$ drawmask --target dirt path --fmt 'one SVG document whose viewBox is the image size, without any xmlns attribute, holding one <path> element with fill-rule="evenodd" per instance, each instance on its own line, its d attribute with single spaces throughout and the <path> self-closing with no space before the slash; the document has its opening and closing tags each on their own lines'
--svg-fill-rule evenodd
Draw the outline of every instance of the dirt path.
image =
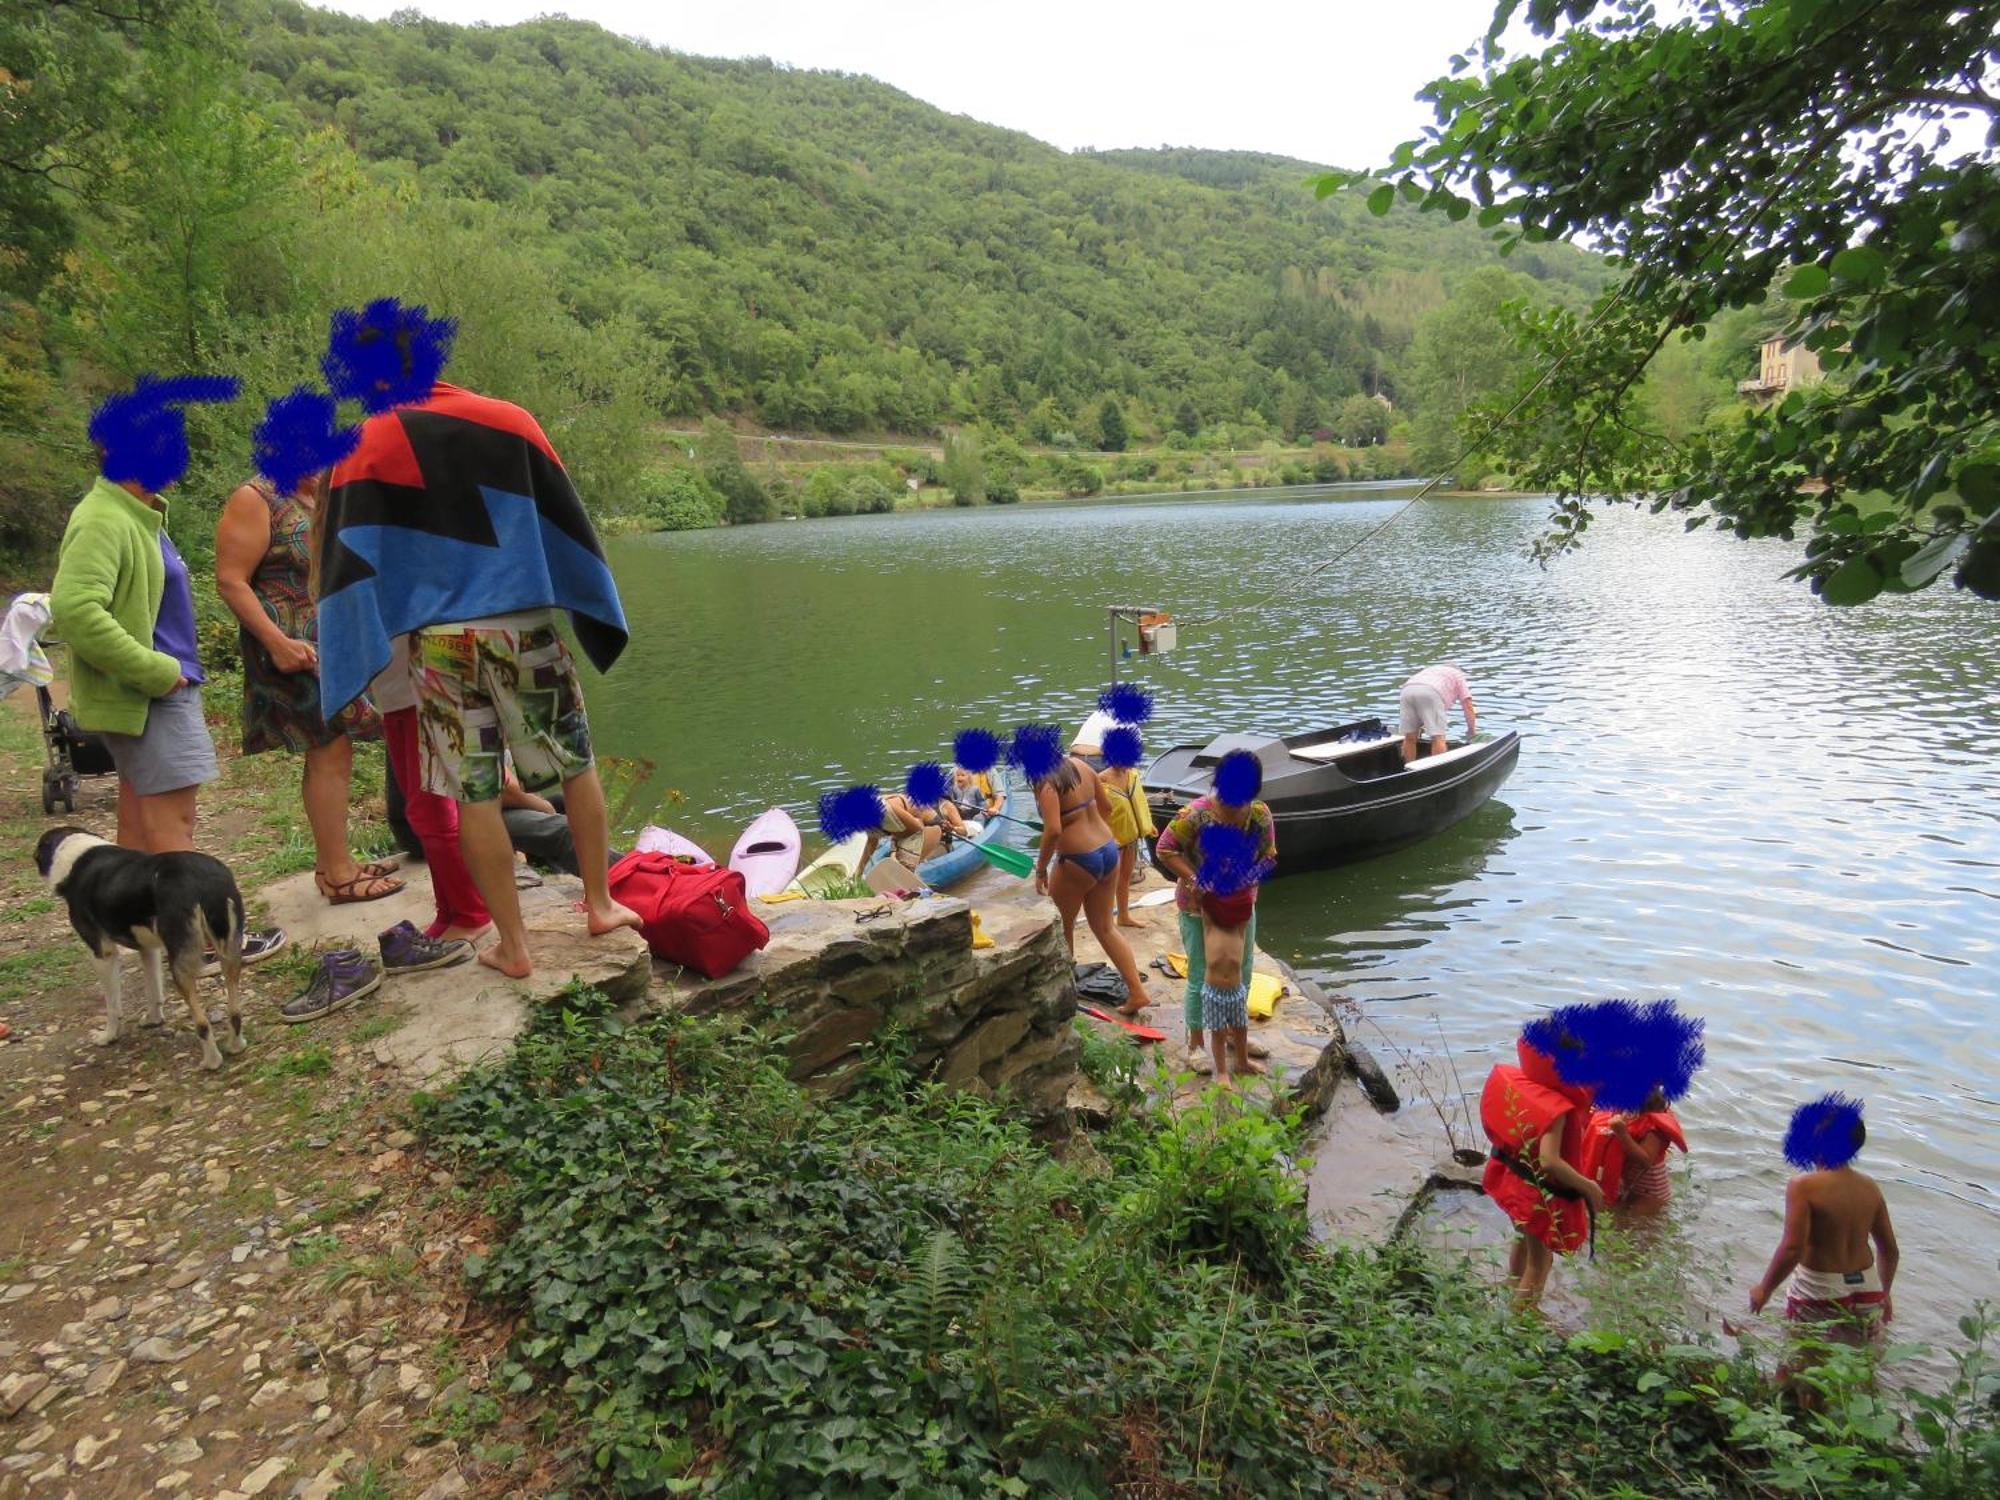
<svg viewBox="0 0 2000 1500">
<path fill-rule="evenodd" d="M 0 1230 L 0 1496 L 347 1497 L 537 1494 L 561 1485 L 563 1462 L 519 1402 L 499 1403 L 487 1388 L 510 1331 L 465 1302 L 458 1269 L 485 1227 L 461 1186 L 418 1156 L 402 1112 L 408 1099 L 373 1052 L 396 1019 L 366 1002 L 316 1027 L 279 1025 L 275 1007 L 301 986 L 311 955 L 286 954 L 250 973 L 249 1050 L 219 1074 L 202 1073 L 185 1018 L 99 1048 L 88 1037 L 103 1008 L 85 952 L 35 875 L 41 745 L 32 702 L 21 692 L 0 706 L 0 1019 L 0 1171 L 6 1175 Z M 226 760 L 224 781 L 204 792 L 199 844 L 230 862 L 254 908 L 258 883 L 311 865 L 296 793 L 297 762 L 271 756 Z M 77 824 L 110 832 L 113 782 L 87 782 Z M 379 771 L 357 777 L 357 821 L 379 806 Z"/>
</svg>

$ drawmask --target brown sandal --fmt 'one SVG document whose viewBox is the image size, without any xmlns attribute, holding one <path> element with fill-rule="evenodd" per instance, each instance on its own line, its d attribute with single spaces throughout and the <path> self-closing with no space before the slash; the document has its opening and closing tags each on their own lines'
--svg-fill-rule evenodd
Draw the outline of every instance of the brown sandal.
<svg viewBox="0 0 2000 1500">
<path fill-rule="evenodd" d="M 400 868 L 400 860 L 390 859 L 361 862 L 358 867 L 361 874 L 368 877 L 383 878 L 394 876 Z"/>
<path fill-rule="evenodd" d="M 356 904 L 374 901 L 396 894 L 405 888 L 405 882 L 384 875 L 372 874 L 363 866 L 354 878 L 346 882 L 332 882 L 321 872 L 315 872 L 315 883 L 320 893 L 331 905 Z"/>
</svg>

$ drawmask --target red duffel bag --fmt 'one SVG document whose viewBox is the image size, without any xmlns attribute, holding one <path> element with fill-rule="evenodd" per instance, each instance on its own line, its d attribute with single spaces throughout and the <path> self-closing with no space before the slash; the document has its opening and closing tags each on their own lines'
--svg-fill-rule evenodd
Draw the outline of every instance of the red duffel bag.
<svg viewBox="0 0 2000 1500">
<path fill-rule="evenodd" d="M 769 940 L 769 928 L 751 911 L 742 874 L 725 867 L 691 862 L 658 852 L 636 851 L 615 862 L 608 873 L 612 898 L 638 913 L 642 920 L 641 932 L 654 954 L 713 979 L 734 970 L 752 952 L 762 949 Z"/>
</svg>

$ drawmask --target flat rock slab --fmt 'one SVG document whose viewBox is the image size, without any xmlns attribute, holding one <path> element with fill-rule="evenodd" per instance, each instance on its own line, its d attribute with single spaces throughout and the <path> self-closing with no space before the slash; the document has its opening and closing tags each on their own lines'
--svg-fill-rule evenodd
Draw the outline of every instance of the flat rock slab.
<svg viewBox="0 0 2000 1500">
<path fill-rule="evenodd" d="M 424 973 L 390 976 L 362 1004 L 388 1007 L 405 1017 L 403 1026 L 374 1042 L 375 1055 L 417 1084 L 433 1083 L 510 1047 L 538 1005 L 577 980 L 598 987 L 622 1004 L 641 998 L 651 975 L 651 956 L 640 936 L 629 928 L 595 939 L 585 931 L 581 884 L 572 877 L 549 874 L 542 885 L 519 892 L 536 971 L 525 981 L 514 981 L 481 964 L 470 962 Z M 321 950 L 348 946 L 378 958 L 377 934 L 406 918 L 422 929 L 436 912 L 426 866 L 414 862 L 396 872 L 407 883 L 403 891 L 375 902 L 331 906 L 317 891 L 310 872 L 280 880 L 250 894 L 267 904 L 271 919 L 288 930 L 294 945 Z"/>
</svg>

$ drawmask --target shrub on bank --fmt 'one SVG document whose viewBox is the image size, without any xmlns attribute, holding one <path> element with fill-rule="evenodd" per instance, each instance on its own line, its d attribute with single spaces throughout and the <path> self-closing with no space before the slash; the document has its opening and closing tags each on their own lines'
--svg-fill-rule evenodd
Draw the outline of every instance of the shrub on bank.
<svg viewBox="0 0 2000 1500">
<path fill-rule="evenodd" d="M 1976 1390 L 1950 1399 L 1913 1447 L 1858 1378 L 1835 1371 L 1819 1416 L 1789 1415 L 1746 1360 L 1621 1337 L 1567 1339 L 1537 1319 L 1510 1319 L 1480 1282 L 1411 1252 L 1326 1251 L 1308 1243 L 1294 1166 L 1300 1122 L 1215 1095 L 1165 1120 L 1129 1113 L 1113 1130 L 1054 1155 L 999 1105 L 908 1077 L 894 1045 L 875 1050 L 856 1096 L 828 1101 L 787 1081 L 783 1045 L 754 1031 L 670 1013 L 626 1026 L 590 990 L 543 1008 L 512 1056 L 477 1070 L 423 1114 L 429 1146 L 487 1189 L 501 1232 L 491 1253 L 466 1267 L 477 1288 L 525 1314 L 507 1389 L 561 1388 L 608 1483 L 629 1494 L 698 1487 L 719 1494 L 1091 1494 L 1407 1492 L 1446 1477 L 1473 1494 L 1746 1493 L 1780 1485 L 1852 1493 L 1990 1494 L 2000 1456 Z"/>
<path fill-rule="evenodd" d="M 640 478 L 640 494 L 643 512 L 656 530 L 700 529 L 720 525 L 726 505 L 723 495 L 696 470 L 683 466 L 646 470 Z"/>
</svg>

